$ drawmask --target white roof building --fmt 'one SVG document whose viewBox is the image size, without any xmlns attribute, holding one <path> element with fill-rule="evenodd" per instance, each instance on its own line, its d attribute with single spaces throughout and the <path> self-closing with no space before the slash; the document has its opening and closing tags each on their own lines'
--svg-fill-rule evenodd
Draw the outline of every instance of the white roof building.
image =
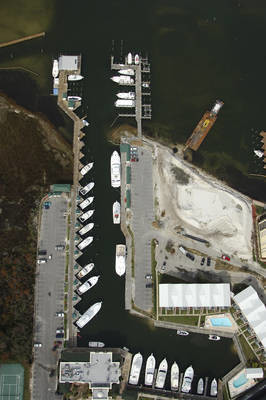
<svg viewBox="0 0 266 400">
<path fill-rule="evenodd" d="M 250 286 L 245 289 L 233 297 L 235 302 L 239 307 L 242 313 L 255 333 L 257 337 L 266 350 L 266 308 L 263 302 L 259 299 L 257 292 L 253 289 L 254 288 Z"/>
<path fill-rule="evenodd" d="M 181 308 L 190 307 L 230 307 L 231 303 L 230 294 L 230 284 L 226 283 L 219 284 L 213 283 L 215 284 L 159 284 L 159 307 L 183 307 Z"/>
<path fill-rule="evenodd" d="M 245 370 L 245 374 L 247 379 L 258 379 L 263 378 L 264 375 L 263 370 L 262 368 L 246 368 Z"/>
<path fill-rule="evenodd" d="M 76 71 L 79 69 L 79 56 L 77 55 L 61 55 L 59 58 L 59 70 Z"/>
</svg>

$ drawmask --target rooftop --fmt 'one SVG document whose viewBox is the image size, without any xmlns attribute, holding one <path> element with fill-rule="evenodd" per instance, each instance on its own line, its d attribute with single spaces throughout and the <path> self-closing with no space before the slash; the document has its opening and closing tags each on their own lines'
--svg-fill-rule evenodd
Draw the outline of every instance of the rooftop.
<svg viewBox="0 0 266 400">
<path fill-rule="evenodd" d="M 61 55 L 59 58 L 59 70 L 76 71 L 79 69 L 79 56 L 77 55 Z"/>
</svg>

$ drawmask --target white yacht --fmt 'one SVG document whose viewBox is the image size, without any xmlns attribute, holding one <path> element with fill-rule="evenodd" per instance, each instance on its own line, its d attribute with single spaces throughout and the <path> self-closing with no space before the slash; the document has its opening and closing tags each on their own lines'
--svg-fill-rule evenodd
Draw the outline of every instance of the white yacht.
<svg viewBox="0 0 266 400">
<path fill-rule="evenodd" d="M 138 54 L 136 54 L 134 58 L 134 62 L 137 66 L 140 62 L 140 59 Z"/>
<path fill-rule="evenodd" d="M 89 341 L 88 344 L 89 347 L 96 347 L 101 348 L 105 346 L 105 344 L 103 342 Z"/>
<path fill-rule="evenodd" d="M 84 119 L 82 121 L 84 126 L 86 126 L 86 127 L 90 125 L 90 123 Z"/>
<path fill-rule="evenodd" d="M 177 335 L 184 336 L 190 335 L 189 334 L 189 332 L 180 330 L 177 330 Z"/>
<path fill-rule="evenodd" d="M 132 54 L 130 53 L 128 53 L 127 58 L 127 64 L 131 65 L 132 63 Z"/>
<path fill-rule="evenodd" d="M 203 378 L 200 378 L 198 382 L 197 389 L 197 394 L 201 395 L 202 393 L 203 395 L 204 387 L 204 383 Z"/>
<path fill-rule="evenodd" d="M 210 394 L 212 396 L 217 396 L 217 382 L 215 378 L 214 378 L 211 383 Z"/>
<path fill-rule="evenodd" d="M 57 78 L 59 71 L 59 66 L 58 61 L 59 60 L 55 59 L 53 61 L 52 76 L 55 78 Z"/>
<path fill-rule="evenodd" d="M 84 235 L 88 232 L 93 229 L 94 225 L 94 223 L 90 223 L 88 224 L 78 231 L 79 236 L 80 235 Z"/>
<path fill-rule="evenodd" d="M 83 79 L 84 77 L 82 75 L 76 74 L 71 74 L 73 75 L 68 75 L 68 81 L 78 81 Z"/>
<path fill-rule="evenodd" d="M 117 201 L 113 203 L 113 223 L 116 224 L 120 224 L 120 203 Z"/>
<path fill-rule="evenodd" d="M 84 294 L 86 292 L 92 288 L 92 287 L 96 285 L 98 281 L 100 276 L 94 276 L 90 278 L 78 288 L 77 293 L 80 295 Z"/>
<path fill-rule="evenodd" d="M 119 99 L 115 101 L 115 107 L 120 108 L 131 108 L 135 107 L 135 102 L 134 100 L 126 99 Z"/>
<path fill-rule="evenodd" d="M 92 216 L 95 210 L 90 210 L 86 212 L 79 217 L 78 218 L 80 221 L 81 222 L 83 223 L 84 222 Z"/>
<path fill-rule="evenodd" d="M 81 189 L 80 188 L 80 192 L 83 196 L 87 194 L 95 185 L 95 183 L 94 182 L 90 182 L 90 183 L 86 185 L 86 186 Z"/>
<path fill-rule="evenodd" d="M 88 237 L 79 243 L 77 246 L 79 250 L 83 250 L 84 249 L 88 246 L 93 242 L 93 238 L 94 237 L 90 236 Z"/>
<path fill-rule="evenodd" d="M 191 386 L 194 375 L 194 371 L 192 366 L 189 366 L 186 370 L 184 374 L 183 383 L 182 382 L 182 387 L 181 391 L 185 393 L 189 393 L 191 389 Z"/>
<path fill-rule="evenodd" d="M 87 275 L 87 274 L 91 272 L 94 267 L 94 263 L 90 263 L 86 265 L 82 268 L 82 269 L 77 275 L 78 278 L 80 279 Z"/>
<path fill-rule="evenodd" d="M 146 363 L 145 376 L 145 385 L 150 386 L 152 386 L 153 381 L 154 377 L 155 368 L 156 362 L 155 358 L 152 353 L 148 358 Z"/>
<path fill-rule="evenodd" d="M 80 101 L 83 99 L 79 96 L 68 96 L 67 99 L 69 101 Z"/>
<path fill-rule="evenodd" d="M 134 100 L 135 98 L 135 93 L 133 92 L 120 92 L 116 94 L 118 98 L 123 99 L 129 99 Z"/>
<path fill-rule="evenodd" d="M 93 202 L 94 198 L 93 196 L 91 197 L 89 197 L 81 202 L 81 203 L 77 205 L 83 210 L 87 207 Z"/>
<path fill-rule="evenodd" d="M 102 306 L 102 302 L 98 302 L 93 305 L 78 319 L 76 323 L 77 325 L 80 329 L 84 327 L 94 316 L 98 313 Z"/>
<path fill-rule="evenodd" d="M 121 75 L 125 75 L 134 76 L 135 74 L 135 73 L 134 69 L 130 68 L 132 69 L 122 69 L 118 71 Z"/>
<path fill-rule="evenodd" d="M 163 388 L 165 384 L 166 377 L 168 368 L 168 364 L 166 358 L 162 360 L 159 366 L 157 375 L 156 380 L 155 387 L 160 389 L 164 389 Z"/>
<path fill-rule="evenodd" d="M 139 353 L 136 353 L 133 358 L 131 367 L 129 380 L 129 384 L 133 385 L 137 385 L 138 383 L 141 369 L 143 360 L 143 356 Z"/>
<path fill-rule="evenodd" d="M 179 368 L 176 362 L 175 361 L 172 365 L 171 370 L 171 390 L 173 391 L 177 391 L 179 386 Z"/>
<path fill-rule="evenodd" d="M 216 335 L 209 335 L 208 339 L 213 341 L 217 341 L 221 340 L 221 337 Z"/>
<path fill-rule="evenodd" d="M 83 176 L 91 170 L 94 164 L 92 161 L 91 163 L 89 163 L 83 167 L 80 171 L 81 175 Z"/>
<path fill-rule="evenodd" d="M 120 76 L 113 76 L 111 79 L 112 81 L 121 85 L 133 85 L 134 83 L 134 79 L 129 76 L 123 75 L 124 76 L 118 75 Z"/>
<path fill-rule="evenodd" d="M 116 256 L 115 267 L 116 273 L 120 276 L 124 275 L 126 270 L 126 246 L 122 244 L 118 244 L 117 246 L 116 244 Z"/>
<path fill-rule="evenodd" d="M 149 82 L 143 82 L 142 85 L 142 87 L 147 88 L 149 88 L 150 85 Z"/>
<path fill-rule="evenodd" d="M 111 186 L 115 188 L 120 187 L 121 181 L 120 161 L 120 157 L 117 151 L 115 151 L 112 153 L 111 160 Z"/>
<path fill-rule="evenodd" d="M 260 158 L 262 158 L 264 156 L 264 152 L 263 152 L 260 150 L 254 150 L 255 155 Z"/>
</svg>

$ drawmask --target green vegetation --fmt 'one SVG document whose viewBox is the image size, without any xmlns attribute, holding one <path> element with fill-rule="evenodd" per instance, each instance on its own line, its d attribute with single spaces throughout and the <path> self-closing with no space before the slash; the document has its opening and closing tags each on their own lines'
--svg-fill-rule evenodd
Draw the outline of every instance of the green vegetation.
<svg viewBox="0 0 266 400">
<path fill-rule="evenodd" d="M 179 183 L 181 185 L 187 185 L 189 182 L 189 175 L 188 175 L 180 168 L 176 166 L 172 166 L 171 171 L 175 177 L 178 184 Z"/>
<path fill-rule="evenodd" d="M 167 316 L 160 316 L 159 319 L 160 320 L 177 323 L 178 324 L 183 324 L 188 325 L 197 326 L 198 322 L 199 316 L 176 316 L 171 315 Z"/>
<path fill-rule="evenodd" d="M 265 208 L 257 205 L 255 205 L 256 213 L 257 215 L 261 215 L 266 212 L 266 210 L 264 209 Z"/>
<path fill-rule="evenodd" d="M 134 237 L 133 233 L 130 227 L 128 225 L 127 227 L 128 231 L 131 237 L 131 263 L 132 273 L 132 277 L 136 276 L 135 275 L 134 268 L 134 258 L 135 252 Z"/>
<path fill-rule="evenodd" d="M 151 266 L 153 281 L 153 287 L 152 291 L 153 301 L 153 314 L 154 318 L 156 318 L 157 312 L 157 297 L 158 289 L 157 285 L 158 285 L 156 277 L 156 269 L 157 263 L 155 257 L 156 244 L 156 240 L 154 238 L 151 243 Z"/>
<path fill-rule="evenodd" d="M 67 311 L 68 303 L 68 296 L 69 295 L 65 294 L 64 299 L 64 311 Z"/>
<path fill-rule="evenodd" d="M 239 338 L 240 344 L 243 351 L 247 360 L 247 362 L 249 365 L 253 363 L 258 361 L 257 358 L 247 342 L 244 336 L 245 335 L 240 335 Z"/>
</svg>

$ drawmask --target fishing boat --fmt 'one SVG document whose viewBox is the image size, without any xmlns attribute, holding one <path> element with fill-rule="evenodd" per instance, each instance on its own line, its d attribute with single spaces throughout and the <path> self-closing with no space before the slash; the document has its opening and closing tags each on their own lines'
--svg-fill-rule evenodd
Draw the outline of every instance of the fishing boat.
<svg viewBox="0 0 266 400">
<path fill-rule="evenodd" d="M 82 268 L 82 270 L 77 274 L 77 278 L 81 279 L 82 278 L 92 271 L 92 270 L 94 267 L 94 263 L 90 263 L 86 265 Z"/>
<path fill-rule="evenodd" d="M 137 66 L 139 64 L 140 60 L 139 56 L 137 53 L 134 58 L 134 62 Z"/>
<path fill-rule="evenodd" d="M 260 150 L 254 150 L 255 155 L 260 158 L 262 158 L 264 156 L 264 152 L 263 152 Z"/>
<path fill-rule="evenodd" d="M 77 325 L 80 329 L 84 327 L 100 310 L 102 306 L 102 302 L 98 302 L 94 304 L 78 319 L 76 323 Z"/>
<path fill-rule="evenodd" d="M 139 353 L 136 353 L 133 358 L 131 367 L 129 380 L 129 384 L 133 385 L 137 385 L 138 383 L 141 369 L 143 360 L 143 356 Z"/>
<path fill-rule="evenodd" d="M 189 366 L 186 370 L 184 376 L 181 391 L 185 393 L 189 393 L 191 389 L 191 386 L 194 375 L 194 371 L 192 366 Z"/>
<path fill-rule="evenodd" d="M 90 182 L 90 183 L 86 185 L 86 186 L 81 189 L 80 188 L 80 192 L 84 197 L 95 185 L 95 183 L 94 182 Z"/>
<path fill-rule="evenodd" d="M 125 75 L 134 76 L 135 72 L 134 69 L 122 69 L 120 70 L 117 71 L 122 75 Z"/>
<path fill-rule="evenodd" d="M 217 396 L 217 382 L 215 378 L 214 378 L 211 383 L 210 394 L 212 396 Z"/>
<path fill-rule="evenodd" d="M 67 99 L 69 101 L 80 101 L 83 99 L 79 96 L 68 96 Z"/>
<path fill-rule="evenodd" d="M 84 77 L 82 75 L 76 74 L 71 74 L 73 75 L 68 75 L 68 81 L 78 81 L 83 79 Z"/>
<path fill-rule="evenodd" d="M 217 341 L 221 340 L 221 337 L 216 335 L 209 335 L 208 339 L 209 337 L 209 340 Z"/>
<path fill-rule="evenodd" d="M 163 388 L 165 384 L 166 377 L 168 368 L 168 364 L 166 358 L 162 360 L 159 366 L 157 375 L 156 380 L 155 387 L 160 389 L 164 389 Z"/>
<path fill-rule="evenodd" d="M 204 388 L 204 383 L 203 378 L 200 378 L 197 385 L 197 394 L 201 394 L 199 395 L 203 394 Z"/>
<path fill-rule="evenodd" d="M 135 107 L 135 102 L 134 100 L 126 99 L 119 99 L 115 101 L 115 107 L 120 108 L 131 108 Z"/>
<path fill-rule="evenodd" d="M 115 151 L 112 153 L 111 160 L 111 186 L 115 188 L 120 187 L 121 181 L 120 162 L 120 157 L 117 151 Z"/>
<path fill-rule="evenodd" d="M 180 330 L 177 330 L 177 335 L 184 336 L 190 335 L 189 334 L 189 332 Z"/>
<path fill-rule="evenodd" d="M 113 223 L 116 224 L 120 224 L 120 203 L 117 201 L 113 203 Z"/>
<path fill-rule="evenodd" d="M 55 78 L 57 78 L 59 71 L 59 66 L 58 61 L 59 60 L 55 59 L 53 61 L 52 76 Z"/>
<path fill-rule="evenodd" d="M 98 281 L 100 276 L 94 276 L 92 277 L 91 277 L 84 283 L 78 288 L 77 292 L 80 296 L 81 295 L 85 293 L 89 290 L 94 286 L 96 285 Z"/>
<path fill-rule="evenodd" d="M 87 212 L 83 214 L 79 217 L 78 218 L 82 223 L 89 219 L 93 214 L 95 210 L 91 210 L 87 211 Z"/>
<path fill-rule="evenodd" d="M 81 175 L 83 176 L 91 170 L 94 164 L 92 161 L 91 163 L 89 163 L 83 167 L 80 171 Z"/>
<path fill-rule="evenodd" d="M 127 58 L 127 64 L 131 65 L 132 63 L 132 54 L 130 53 L 128 53 Z"/>
<path fill-rule="evenodd" d="M 86 208 L 93 202 L 94 198 L 93 196 L 91 197 L 89 197 L 81 202 L 81 203 L 77 205 L 83 210 Z"/>
<path fill-rule="evenodd" d="M 79 236 L 80 235 L 84 235 L 89 232 L 89 231 L 93 229 L 94 225 L 94 223 L 90 223 L 86 225 L 83 228 L 78 231 Z"/>
<path fill-rule="evenodd" d="M 134 79 L 129 76 L 123 75 L 125 76 L 121 76 L 122 75 L 118 76 L 113 76 L 111 79 L 112 81 L 121 85 L 133 85 L 134 83 Z"/>
<path fill-rule="evenodd" d="M 152 353 L 148 358 L 146 363 L 145 376 L 145 385 L 150 386 L 152 386 L 153 381 L 154 377 L 155 368 L 156 362 L 155 358 Z"/>
<path fill-rule="evenodd" d="M 94 237 L 90 236 L 88 237 L 79 243 L 77 246 L 79 250 L 83 250 L 84 249 L 88 246 L 93 242 L 93 238 Z"/>
<path fill-rule="evenodd" d="M 97 348 L 95 347 L 101 348 L 105 346 L 105 344 L 103 342 L 89 341 L 88 344 L 89 347 L 92 347 Z"/>
<path fill-rule="evenodd" d="M 122 244 L 118 244 L 117 246 L 116 244 L 116 256 L 115 267 L 116 273 L 120 276 L 124 275 L 126 270 L 126 246 Z"/>
<path fill-rule="evenodd" d="M 117 92 L 117 97 L 121 99 L 131 99 L 131 100 L 133 99 L 134 101 L 135 97 L 135 93 L 133 92 L 119 92 L 118 94 Z"/>
<path fill-rule="evenodd" d="M 171 370 L 171 389 L 172 391 L 176 391 L 178 390 L 179 382 L 179 368 L 176 362 L 175 361 L 172 365 Z"/>
</svg>

